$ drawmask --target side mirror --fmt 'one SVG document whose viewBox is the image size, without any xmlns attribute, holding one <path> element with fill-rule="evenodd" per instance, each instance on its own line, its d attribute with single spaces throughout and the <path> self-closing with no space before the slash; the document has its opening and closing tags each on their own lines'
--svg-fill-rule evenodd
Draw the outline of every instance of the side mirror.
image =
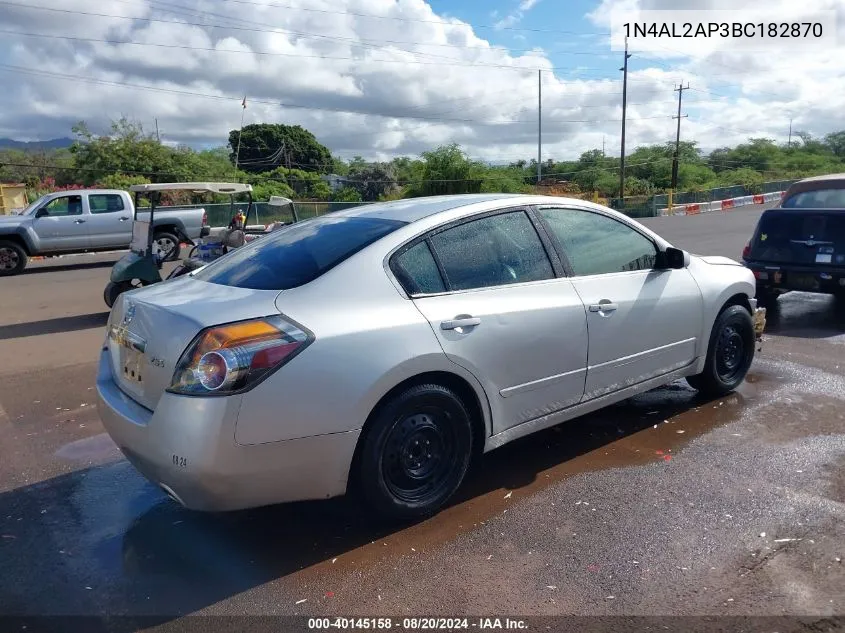
<svg viewBox="0 0 845 633">
<path fill-rule="evenodd" d="M 38 218 L 48 216 L 49 214 L 46 208 L 42 207 L 43 208 L 38 209 L 35 214 L 35 218 Z"/>
<path fill-rule="evenodd" d="M 673 247 L 668 247 L 663 253 L 663 267 L 669 269 L 683 269 L 689 265 L 689 255 L 683 250 Z"/>
</svg>

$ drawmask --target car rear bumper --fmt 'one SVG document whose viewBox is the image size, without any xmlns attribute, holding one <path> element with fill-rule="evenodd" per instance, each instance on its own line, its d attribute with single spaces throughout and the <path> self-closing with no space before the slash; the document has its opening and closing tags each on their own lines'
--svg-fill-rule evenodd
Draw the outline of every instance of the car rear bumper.
<svg viewBox="0 0 845 633">
<path fill-rule="evenodd" d="M 834 266 L 824 269 L 817 267 L 794 265 L 768 265 L 757 262 L 745 262 L 745 266 L 753 271 L 758 288 L 777 293 L 792 291 L 800 291 L 831 294 L 845 293 L 845 269 L 840 266 Z"/>
<path fill-rule="evenodd" d="M 144 408 L 120 390 L 114 379 L 108 354 L 103 352 L 100 359 L 97 381 L 98 410 L 106 431 L 137 470 L 187 508 L 208 511 L 227 511 L 300 500 L 329 498 L 345 493 L 351 461 L 360 431 L 329 434 L 249 446 L 238 445 L 235 440 L 235 431 L 241 396 L 208 398 L 181 396 L 165 392 L 154 411 Z"/>
</svg>

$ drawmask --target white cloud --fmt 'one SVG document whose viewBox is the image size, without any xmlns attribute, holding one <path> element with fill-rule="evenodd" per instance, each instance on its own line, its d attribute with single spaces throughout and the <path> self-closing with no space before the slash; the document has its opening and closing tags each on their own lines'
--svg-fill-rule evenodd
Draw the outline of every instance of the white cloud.
<svg viewBox="0 0 845 633">
<path fill-rule="evenodd" d="M 534 6 L 540 2 L 540 0 L 523 0 L 520 2 L 519 9 L 522 11 L 527 11 L 531 10 Z"/>
<path fill-rule="evenodd" d="M 163 9 L 164 3 L 141 0 L 103 4 L 94 0 L 64 0 L 62 10 L 114 15 L 107 17 L 3 7 L 3 29 L 84 39 L 50 39 L 5 34 L 0 43 L 0 65 L 6 88 L 0 97 L 0 136 L 28 140 L 67 136 L 73 123 L 84 118 L 96 131 L 106 131 L 109 121 L 124 115 L 152 126 L 155 117 L 167 142 L 224 145 L 229 131 L 240 125 L 242 95 L 247 94 L 246 122 L 279 122 L 303 125 L 339 155 L 378 158 L 417 153 L 443 143 L 458 142 L 474 156 L 497 161 L 528 159 L 537 153 L 537 67 L 548 69 L 543 74 L 543 157 L 570 158 L 607 140 L 608 154 L 618 148 L 621 111 L 621 73 L 595 69 L 601 58 L 577 57 L 571 71 L 551 70 L 553 64 L 544 52 L 513 54 L 491 45 L 463 21 L 438 16 L 424 0 L 346 0 L 286 0 L 301 9 L 281 9 L 262 2 L 243 4 L 222 0 L 200 0 L 194 9 Z M 767 135 L 785 140 L 791 115 L 794 128 L 821 134 L 845 127 L 845 69 L 840 65 L 841 51 L 804 55 L 710 52 L 699 55 L 647 55 L 634 53 L 629 82 L 628 147 L 674 139 L 675 83 L 682 79 L 695 88 L 684 94 L 683 138 L 695 138 L 708 148 L 738 142 L 750 135 Z M 613 7 L 638 0 L 604 0 L 591 16 L 598 28 L 605 28 Z M 581 42 L 575 51 L 606 53 L 607 38 Z M 36 74 L 8 72 L 9 66 L 34 70 Z M 353 14 L 374 14 L 396 19 L 376 19 Z M 148 86 L 156 90 L 132 89 L 125 84 Z"/>
</svg>

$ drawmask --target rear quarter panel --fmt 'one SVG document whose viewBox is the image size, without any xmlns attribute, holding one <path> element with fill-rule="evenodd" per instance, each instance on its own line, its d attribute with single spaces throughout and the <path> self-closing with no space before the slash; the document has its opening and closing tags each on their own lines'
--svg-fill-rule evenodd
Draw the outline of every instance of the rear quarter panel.
<svg viewBox="0 0 845 633">
<path fill-rule="evenodd" d="M 314 333 L 315 341 L 289 363 L 244 395 L 236 428 L 236 442 L 251 445 L 310 436 L 344 432 L 361 428 L 381 398 L 404 380 L 425 372 L 444 371 L 461 376 L 474 387 L 484 410 L 486 401 L 483 390 L 470 374 L 450 361 L 444 354 L 429 324 L 410 300 L 401 296 L 389 280 L 382 264 L 385 250 L 379 242 L 353 256 L 315 281 L 299 288 L 281 292 L 276 301 L 279 311 Z"/>
</svg>

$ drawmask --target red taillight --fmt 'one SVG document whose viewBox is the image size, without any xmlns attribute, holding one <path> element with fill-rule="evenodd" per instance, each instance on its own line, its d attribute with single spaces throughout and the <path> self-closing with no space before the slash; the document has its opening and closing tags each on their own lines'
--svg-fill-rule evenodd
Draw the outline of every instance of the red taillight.
<svg viewBox="0 0 845 633">
<path fill-rule="evenodd" d="M 202 224 L 203 226 L 207 226 L 208 224 L 208 218 L 207 213 L 205 210 L 203 213 L 202 220 Z"/>
<path fill-rule="evenodd" d="M 313 340 L 314 336 L 278 315 L 266 318 L 233 323 L 209 328 L 203 331 L 185 351 L 176 366 L 169 391 L 187 395 L 229 394 L 250 388 L 262 380 L 270 373 L 283 365 Z"/>
<path fill-rule="evenodd" d="M 742 252 L 742 255 L 743 259 L 747 259 L 749 257 L 751 250 L 750 244 L 746 244 Z"/>
</svg>

